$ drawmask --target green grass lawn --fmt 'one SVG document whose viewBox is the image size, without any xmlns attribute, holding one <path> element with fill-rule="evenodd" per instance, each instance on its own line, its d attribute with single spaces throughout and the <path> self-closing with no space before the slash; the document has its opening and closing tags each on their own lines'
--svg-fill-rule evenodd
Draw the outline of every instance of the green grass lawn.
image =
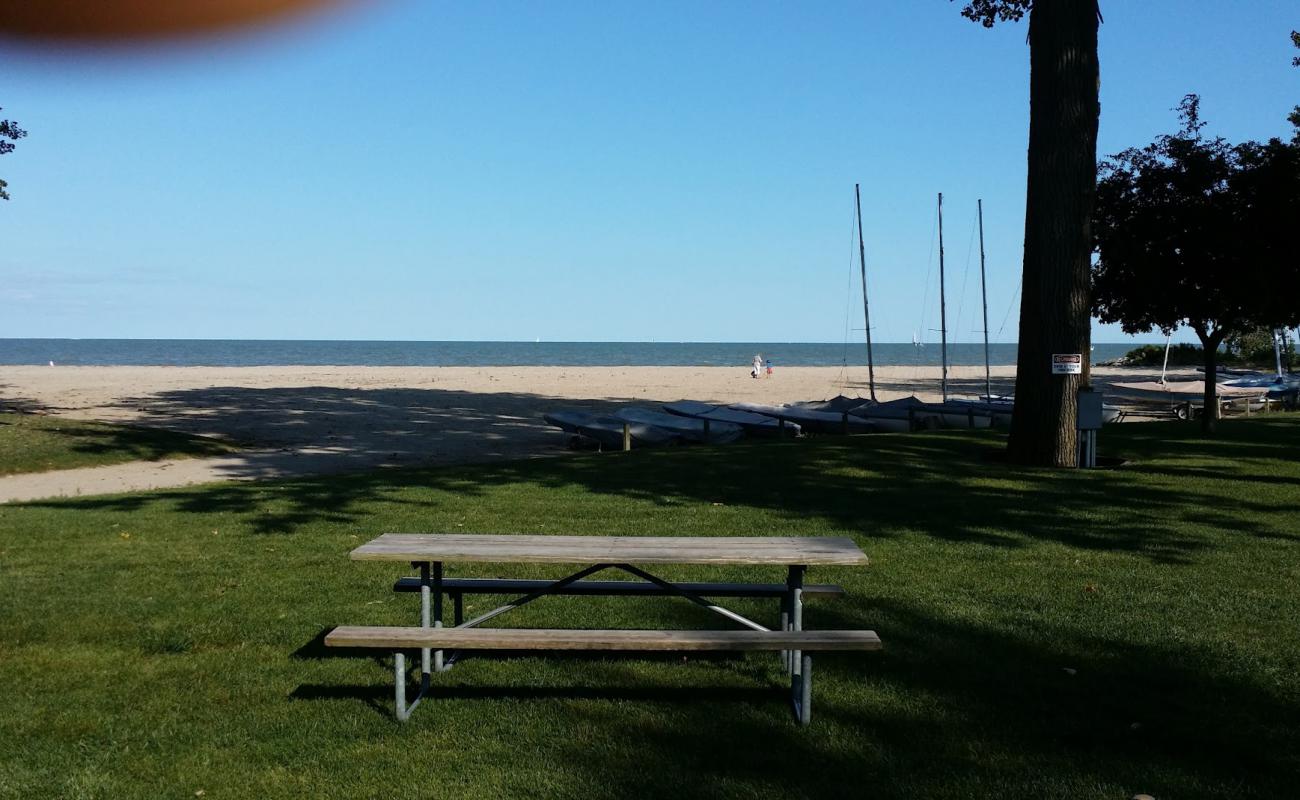
<svg viewBox="0 0 1300 800">
<path fill-rule="evenodd" d="M 13 474 L 113 464 L 141 460 L 219 455 L 234 451 L 230 445 L 210 439 L 168 431 L 31 414 L 0 413 L 0 476 Z"/>
<path fill-rule="evenodd" d="M 1002 441 L 994 434 L 891 435 L 602 455 L 0 506 L 0 797 L 417 797 L 1128 798 L 1141 791 L 1163 798 L 1295 796 L 1300 753 L 1300 417 L 1276 416 L 1223 423 L 1221 436 L 1202 440 L 1192 424 L 1134 424 L 1105 429 L 1102 453 L 1132 458 L 1125 468 L 1084 473 L 1017 469 L 986 460 Z M 875 628 L 887 646 L 880 654 L 824 654 L 815 660 L 814 724 L 802 730 L 790 719 L 780 665 L 770 653 L 718 658 L 525 658 L 468 660 L 435 679 L 436 691 L 404 726 L 391 718 L 391 662 L 386 655 L 337 653 L 321 646 L 323 633 L 337 624 L 415 624 L 418 599 L 388 591 L 400 565 L 350 563 L 348 550 L 389 530 L 560 533 L 852 536 L 873 557 L 870 568 L 813 568 L 809 581 L 842 583 L 849 597 L 808 603 L 808 627 Z M 601 627 L 716 624 L 707 612 L 683 602 L 557 598 L 530 605 L 502 624 Z M 670 578 L 780 580 L 782 572 L 758 567 L 665 569 Z M 450 575 L 560 575 L 563 567 L 501 573 L 490 565 L 451 565 Z M 737 600 L 740 609 L 772 620 L 776 608 Z M 472 598 L 468 613 L 488 609 L 493 598 Z"/>
</svg>

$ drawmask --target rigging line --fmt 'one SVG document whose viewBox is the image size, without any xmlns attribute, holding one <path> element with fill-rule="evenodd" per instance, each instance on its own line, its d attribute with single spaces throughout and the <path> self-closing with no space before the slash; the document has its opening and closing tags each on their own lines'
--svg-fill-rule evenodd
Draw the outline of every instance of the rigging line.
<svg viewBox="0 0 1300 800">
<path fill-rule="evenodd" d="M 996 343 L 1003 343 L 1002 334 L 1022 288 L 1023 280 L 1023 273 L 1009 304 L 1006 314 L 995 338 Z"/>
<path fill-rule="evenodd" d="M 961 291 L 958 297 L 958 308 L 954 330 L 961 331 L 961 321 L 971 264 L 974 240 L 976 231 L 976 221 L 973 221 L 970 235 Z"/>
<path fill-rule="evenodd" d="M 937 236 L 937 211 L 933 221 L 929 255 L 927 257 L 927 271 L 925 281 L 923 285 L 923 297 L 917 335 L 920 342 L 924 343 L 925 322 L 924 322 L 928 304 L 928 294 L 930 286 L 929 282 L 934 268 L 934 253 Z"/>
<path fill-rule="evenodd" d="M 852 310 L 854 267 L 856 252 L 855 248 L 856 236 L 855 217 L 851 215 L 849 244 L 850 256 L 848 262 L 848 280 L 846 292 L 842 357 L 839 373 L 835 381 L 840 384 L 847 383 L 848 353 Z"/>
<path fill-rule="evenodd" d="M 935 249 L 937 240 L 939 213 L 936 209 L 932 222 L 932 232 L 929 252 L 927 258 L 927 269 L 926 276 L 923 286 L 923 297 L 921 305 L 919 322 L 915 335 L 916 340 L 923 348 L 927 329 L 925 324 L 931 277 L 934 273 L 935 263 Z M 924 355 L 919 347 L 914 349 L 914 363 L 912 372 L 908 379 L 909 390 L 912 395 L 916 395 L 918 387 L 918 380 L 922 379 Z"/>
</svg>

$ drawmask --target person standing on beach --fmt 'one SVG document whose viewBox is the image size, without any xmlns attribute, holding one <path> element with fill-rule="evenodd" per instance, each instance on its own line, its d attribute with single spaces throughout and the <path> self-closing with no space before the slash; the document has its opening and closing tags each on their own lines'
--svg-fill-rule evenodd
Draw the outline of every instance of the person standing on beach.
<svg viewBox="0 0 1300 800">
<path fill-rule="evenodd" d="M 773 373 L 773 369 L 771 360 L 770 358 L 766 360 L 766 373 L 767 377 L 771 377 Z"/>
<path fill-rule="evenodd" d="M 754 357 L 752 362 L 751 377 L 755 379 L 759 378 L 763 368 L 763 360 L 761 354 L 756 354 Z"/>
</svg>

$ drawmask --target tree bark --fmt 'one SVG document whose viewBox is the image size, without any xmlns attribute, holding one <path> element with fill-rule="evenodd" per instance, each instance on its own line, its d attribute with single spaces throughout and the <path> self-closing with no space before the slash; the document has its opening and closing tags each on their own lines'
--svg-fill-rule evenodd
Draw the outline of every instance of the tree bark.
<svg viewBox="0 0 1300 800">
<path fill-rule="evenodd" d="M 1207 434 L 1216 433 L 1219 416 L 1219 408 L 1217 392 L 1217 351 L 1226 334 L 1219 332 L 1211 333 L 1200 325 L 1192 325 L 1202 345 L 1204 377 L 1203 407 L 1201 417 L 1202 431 Z"/>
<path fill-rule="evenodd" d="M 1077 390 L 1089 381 L 1091 220 L 1096 186 L 1096 143 L 1099 113 L 1098 9 L 1096 0 L 1044 0 L 1033 4 L 1030 14 L 1031 94 L 1024 260 L 1015 403 L 1008 449 L 1011 460 L 1022 463 L 1062 467 L 1077 467 Z M 1051 375 L 1051 354 L 1078 353 L 1084 358 L 1082 375 Z"/>
</svg>

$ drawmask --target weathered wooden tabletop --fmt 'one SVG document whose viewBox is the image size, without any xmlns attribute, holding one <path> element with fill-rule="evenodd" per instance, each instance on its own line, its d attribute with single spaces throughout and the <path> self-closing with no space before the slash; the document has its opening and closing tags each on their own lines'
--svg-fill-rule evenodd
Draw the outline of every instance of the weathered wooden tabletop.
<svg viewBox="0 0 1300 800">
<path fill-rule="evenodd" d="M 351 551 L 353 560 L 591 564 L 604 563 L 675 564 L 866 565 L 869 559 L 852 540 L 846 537 L 697 537 L 573 536 L 478 534 L 427 534 L 387 533 Z"/>
</svg>

